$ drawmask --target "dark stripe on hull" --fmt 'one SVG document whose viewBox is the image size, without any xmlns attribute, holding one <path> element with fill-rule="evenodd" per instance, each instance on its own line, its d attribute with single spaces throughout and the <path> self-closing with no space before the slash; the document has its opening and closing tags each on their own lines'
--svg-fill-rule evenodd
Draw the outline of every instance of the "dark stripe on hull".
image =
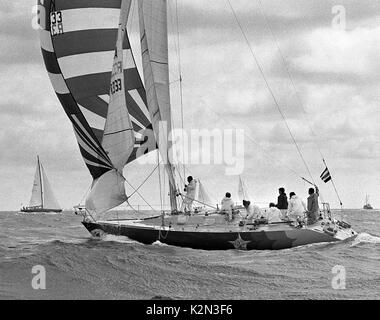
<svg viewBox="0 0 380 320">
<path fill-rule="evenodd" d="M 22 209 L 19 211 L 27 213 L 47 213 L 52 212 L 61 213 L 62 211 L 62 209 Z"/>
<path fill-rule="evenodd" d="M 206 250 L 227 250 L 231 249 L 252 250 L 274 250 L 285 249 L 314 243 L 331 242 L 340 241 L 335 238 L 326 234 L 306 229 L 295 229 L 291 231 L 246 231 L 238 233 L 236 232 L 199 232 L 177 231 L 162 231 L 122 225 L 89 223 L 83 222 L 83 224 L 90 233 L 95 230 L 99 229 L 108 234 L 124 236 L 136 241 L 146 244 L 152 244 L 158 240 L 162 243 L 175 246 Z"/>
</svg>

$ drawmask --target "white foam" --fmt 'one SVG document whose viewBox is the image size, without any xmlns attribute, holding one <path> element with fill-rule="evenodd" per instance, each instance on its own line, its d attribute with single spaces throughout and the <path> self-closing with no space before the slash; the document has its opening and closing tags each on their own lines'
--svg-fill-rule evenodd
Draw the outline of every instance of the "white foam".
<svg viewBox="0 0 380 320">
<path fill-rule="evenodd" d="M 129 244 L 133 243 L 137 243 L 137 242 L 132 240 L 127 237 L 123 236 L 119 236 L 115 235 L 105 234 L 102 238 L 101 236 L 101 240 L 107 242 L 112 242 L 125 243 Z"/>
<path fill-rule="evenodd" d="M 151 245 L 162 246 L 168 246 L 168 245 L 163 243 L 158 240 L 156 241 Z"/>
<path fill-rule="evenodd" d="M 369 235 L 371 234 L 365 233 L 361 233 L 356 237 L 351 246 L 355 246 L 361 243 L 371 243 L 376 244 L 380 243 L 380 237 Z"/>
</svg>

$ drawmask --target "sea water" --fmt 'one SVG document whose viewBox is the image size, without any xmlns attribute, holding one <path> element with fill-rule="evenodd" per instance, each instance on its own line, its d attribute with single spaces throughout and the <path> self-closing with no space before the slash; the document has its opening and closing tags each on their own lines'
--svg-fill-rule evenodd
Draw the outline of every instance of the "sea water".
<svg viewBox="0 0 380 320">
<path fill-rule="evenodd" d="M 180 248 L 164 245 L 158 242 L 153 245 L 144 245 L 124 237 L 108 236 L 101 240 L 93 238 L 81 224 L 81 218 L 70 212 L 59 214 L 22 214 L 14 212 L 0 212 L 0 299 L 151 299 L 155 297 L 178 299 L 358 299 L 379 299 L 380 285 L 380 211 L 348 210 L 343 214 L 359 234 L 356 239 L 337 243 L 317 244 L 277 251 L 206 251 Z M 38 274 L 32 270 L 36 266 L 45 270 L 45 288 L 35 288 L 33 282 Z"/>
</svg>

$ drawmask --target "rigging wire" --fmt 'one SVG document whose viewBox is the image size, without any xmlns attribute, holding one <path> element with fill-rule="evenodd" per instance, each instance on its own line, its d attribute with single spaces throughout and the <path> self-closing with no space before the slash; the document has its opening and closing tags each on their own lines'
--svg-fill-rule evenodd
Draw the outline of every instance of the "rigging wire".
<svg viewBox="0 0 380 320">
<path fill-rule="evenodd" d="M 292 168 L 287 165 L 286 164 L 286 163 L 276 158 L 276 159 L 266 150 L 261 146 L 259 142 L 258 142 L 247 134 L 245 129 L 244 131 L 244 136 L 247 138 L 259 148 L 268 159 L 273 160 L 271 161 L 276 160 L 275 163 L 281 163 L 282 166 L 285 167 L 298 177 L 302 177 L 301 175 Z M 231 125 L 231 126 L 235 126 L 231 121 L 227 120 L 221 115 L 213 109 L 206 104 L 205 106 L 216 115 L 223 121 Z"/>
<path fill-rule="evenodd" d="M 314 137 L 318 137 L 317 136 L 315 132 L 310 124 L 310 119 L 309 119 L 307 114 L 303 103 L 298 90 L 297 90 L 293 76 L 291 74 L 289 66 L 282 51 L 277 38 L 274 33 L 273 29 L 271 26 L 267 15 L 262 4 L 261 0 L 257 0 L 260 6 L 261 11 L 265 19 L 266 23 L 267 26 L 270 31 L 276 45 L 281 58 L 290 81 L 295 93 L 296 98 L 300 106 L 307 121 L 306 121 L 310 130 L 310 131 Z M 313 141 L 316 145 L 322 159 L 324 159 L 321 149 L 317 141 Z"/>
<path fill-rule="evenodd" d="M 269 20 L 261 0 L 257 0 L 260 6 L 261 11 L 265 19 L 267 27 L 270 31 L 275 44 L 277 48 L 283 63 L 287 74 L 291 84 L 294 90 L 296 98 L 306 119 L 306 122 L 312 135 L 316 138 L 317 136 L 315 132 L 310 124 L 310 120 L 306 111 L 298 90 L 297 89 L 294 79 L 290 71 L 289 65 L 282 51 L 278 40 L 269 22 Z M 323 162 L 328 169 L 328 167 L 318 142 L 315 138 L 314 142 L 317 148 Z M 332 184 L 336 194 L 341 206 L 342 206 L 342 202 L 334 182 L 332 179 Z M 322 200 L 323 203 L 323 199 Z"/>
<path fill-rule="evenodd" d="M 163 210 L 163 202 L 162 189 L 161 178 L 160 161 L 159 156 L 160 158 L 160 154 L 161 153 L 157 152 L 158 171 L 159 184 L 159 188 L 160 200 L 161 209 L 162 215 L 164 211 Z"/>
<path fill-rule="evenodd" d="M 295 146 L 308 173 L 313 181 L 314 181 L 313 177 L 308 166 L 299 146 L 292 132 L 284 114 L 276 98 L 272 89 L 271 88 L 262 68 L 257 58 L 251 45 L 245 32 L 230 1 L 231 0 L 227 0 L 227 1 L 235 19 L 236 23 L 237 23 L 242 34 L 247 44 L 253 58 L 263 78 L 271 96 L 272 96 L 274 102 L 284 122 Z"/>
<path fill-rule="evenodd" d="M 138 190 L 137 192 L 136 190 L 132 184 L 124 177 L 125 180 L 130 187 L 135 191 L 136 191 L 136 192 L 147 205 L 149 207 L 155 212 L 157 211 L 146 201 L 146 200 L 141 194 Z"/>
<path fill-rule="evenodd" d="M 134 196 L 138 191 L 151 177 L 157 169 L 161 163 L 161 161 L 152 171 L 147 177 L 134 191 L 128 198 L 130 198 Z"/>
</svg>

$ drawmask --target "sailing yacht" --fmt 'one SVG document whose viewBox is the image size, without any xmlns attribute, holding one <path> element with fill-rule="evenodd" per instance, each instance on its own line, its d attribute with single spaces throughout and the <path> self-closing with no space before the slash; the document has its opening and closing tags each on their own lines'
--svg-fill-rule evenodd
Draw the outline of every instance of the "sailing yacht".
<svg viewBox="0 0 380 320">
<path fill-rule="evenodd" d="M 370 210 L 374 209 L 373 208 L 369 202 L 369 196 L 367 193 L 365 201 L 365 206 L 364 204 L 363 209 Z"/>
<path fill-rule="evenodd" d="M 20 211 L 26 213 L 42 213 L 53 212 L 58 213 L 63 212 L 59 205 L 54 195 L 43 166 L 40 160 L 38 155 L 37 158 L 37 165 L 35 173 L 31 198 L 28 207 L 22 207 Z"/>
<path fill-rule="evenodd" d="M 231 222 L 212 205 L 192 215 L 186 215 L 178 210 L 184 197 L 179 190 L 177 167 L 171 162 L 172 145 L 170 136 L 172 128 L 172 110 L 170 101 L 167 17 L 167 0 L 137 0 L 140 34 L 143 81 L 137 68 L 126 28 L 131 8 L 131 0 L 94 0 L 82 1 L 60 0 L 44 0 L 40 10 L 48 13 L 41 23 L 40 39 L 45 65 L 55 91 L 72 124 L 83 159 L 93 178 L 91 189 L 86 199 L 83 226 L 94 236 L 109 234 L 125 236 L 145 244 L 152 244 L 159 241 L 165 244 L 198 249 L 215 250 L 239 249 L 243 250 L 262 249 L 281 249 L 321 242 L 334 242 L 354 237 L 358 234 L 346 222 L 337 220 L 328 213 L 314 225 L 297 228 L 288 222 L 270 224 L 262 219 L 247 222 L 237 214 Z M 157 216 L 146 219 L 125 220 L 119 219 L 108 220 L 99 218 L 114 208 L 129 201 L 125 187 L 126 179 L 123 172 L 134 160 L 158 149 L 159 154 L 157 167 L 163 166 L 169 185 L 170 211 L 162 211 Z M 208 201 L 204 189 L 201 184 L 201 200 Z M 94 119 L 104 121 L 101 126 Z M 247 197 L 242 186 L 242 196 Z M 158 197 L 162 190 L 157 190 Z"/>
</svg>

